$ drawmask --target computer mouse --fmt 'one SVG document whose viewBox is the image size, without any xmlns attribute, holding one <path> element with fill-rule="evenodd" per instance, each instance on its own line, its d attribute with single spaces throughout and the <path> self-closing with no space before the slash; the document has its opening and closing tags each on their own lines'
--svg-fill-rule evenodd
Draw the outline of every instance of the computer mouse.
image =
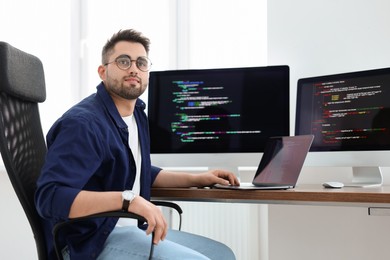
<svg viewBox="0 0 390 260">
<path fill-rule="evenodd" d="M 323 185 L 325 188 L 340 188 L 344 187 L 344 184 L 341 182 L 331 181 L 329 182 L 324 182 Z"/>
</svg>

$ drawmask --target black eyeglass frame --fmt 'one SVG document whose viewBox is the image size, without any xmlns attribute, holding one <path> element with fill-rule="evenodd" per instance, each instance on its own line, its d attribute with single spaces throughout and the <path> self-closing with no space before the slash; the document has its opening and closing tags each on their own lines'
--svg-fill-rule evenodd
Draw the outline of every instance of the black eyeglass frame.
<svg viewBox="0 0 390 260">
<path fill-rule="evenodd" d="M 144 72 L 146 72 L 150 71 L 152 64 L 151 60 L 147 57 L 145 56 L 141 56 L 136 59 L 137 60 L 132 60 L 130 56 L 128 55 L 120 55 L 113 61 L 105 63 L 104 66 L 106 66 L 112 63 L 116 63 L 117 67 L 122 70 L 127 70 L 131 67 L 134 61 L 138 69 Z M 120 59 L 128 59 L 129 61 L 129 65 L 125 67 L 118 65 L 121 64 L 117 61 Z M 141 65 L 139 65 L 143 63 L 143 61 L 147 61 L 147 65 L 148 65 L 147 69 L 143 69 Z"/>
</svg>

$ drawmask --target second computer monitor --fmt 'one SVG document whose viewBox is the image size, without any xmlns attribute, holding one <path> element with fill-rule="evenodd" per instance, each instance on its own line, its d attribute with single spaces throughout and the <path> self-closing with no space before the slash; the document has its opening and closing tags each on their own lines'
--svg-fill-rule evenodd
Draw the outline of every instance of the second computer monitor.
<svg viewBox="0 0 390 260">
<path fill-rule="evenodd" d="M 310 134 L 315 136 L 311 149 L 312 153 L 307 157 L 306 164 L 313 166 L 343 166 L 352 167 L 353 171 L 352 183 L 348 184 L 354 186 L 369 186 L 382 184 L 381 166 L 390 166 L 390 68 L 361 71 L 299 79 L 297 89 L 297 102 L 295 135 Z"/>
</svg>

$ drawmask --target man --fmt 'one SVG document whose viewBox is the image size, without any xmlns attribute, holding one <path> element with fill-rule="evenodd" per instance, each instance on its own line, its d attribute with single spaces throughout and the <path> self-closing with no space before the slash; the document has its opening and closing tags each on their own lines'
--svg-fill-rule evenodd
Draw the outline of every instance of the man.
<svg viewBox="0 0 390 260">
<path fill-rule="evenodd" d="M 167 224 L 160 209 L 150 202 L 150 187 L 176 187 L 207 186 L 217 183 L 239 185 L 238 180 L 232 173 L 220 170 L 209 171 L 199 174 L 166 171 L 150 165 L 149 137 L 147 119 L 144 111 L 145 105 L 139 97 L 147 87 L 151 63 L 148 57 L 150 40 L 135 30 L 124 30 L 114 34 L 104 47 L 102 53 L 102 64 L 97 70 L 102 81 L 97 87 L 97 93 L 87 97 L 64 114 L 52 127 L 47 135 L 48 151 L 41 175 L 37 183 L 36 204 L 45 229 L 50 257 L 55 259 L 51 231 L 55 223 L 71 218 L 79 217 L 101 212 L 124 209 L 144 216 L 148 223 L 146 233 L 135 226 L 118 227 L 116 218 L 93 219 L 73 226 L 60 236 L 63 247 L 63 256 L 68 259 L 144 259 L 148 253 L 149 243 L 146 235 L 154 231 L 155 256 L 159 259 L 209 259 L 200 252 L 204 248 L 215 245 L 222 254 L 214 256 L 235 259 L 230 250 L 217 242 L 186 234 L 191 244 L 197 245 L 194 250 L 165 239 L 168 232 Z"/>
</svg>

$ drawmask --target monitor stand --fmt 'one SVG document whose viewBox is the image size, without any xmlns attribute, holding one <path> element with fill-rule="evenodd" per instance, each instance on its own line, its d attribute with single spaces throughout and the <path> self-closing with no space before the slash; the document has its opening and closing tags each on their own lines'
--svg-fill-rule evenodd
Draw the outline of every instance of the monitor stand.
<svg viewBox="0 0 390 260">
<path fill-rule="evenodd" d="M 372 166 L 374 167 L 353 167 L 353 171 L 352 182 L 350 183 L 345 184 L 344 186 L 349 187 L 377 187 L 382 185 L 383 181 L 382 173 L 380 167 L 376 167 Z"/>
</svg>

